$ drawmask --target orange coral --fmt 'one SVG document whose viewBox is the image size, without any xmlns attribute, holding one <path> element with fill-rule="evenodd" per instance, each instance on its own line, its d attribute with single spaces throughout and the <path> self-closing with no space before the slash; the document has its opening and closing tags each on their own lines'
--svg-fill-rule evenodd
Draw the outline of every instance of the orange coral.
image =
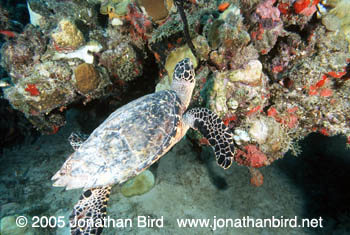
<svg viewBox="0 0 350 235">
<path fill-rule="evenodd" d="M 40 93 L 35 84 L 27 84 L 27 88 L 25 88 L 25 91 L 29 92 L 31 96 L 39 96 L 40 94 Z"/>
<path fill-rule="evenodd" d="M 230 3 L 226 2 L 221 3 L 218 7 L 218 10 L 221 12 L 225 11 L 230 5 Z"/>
</svg>

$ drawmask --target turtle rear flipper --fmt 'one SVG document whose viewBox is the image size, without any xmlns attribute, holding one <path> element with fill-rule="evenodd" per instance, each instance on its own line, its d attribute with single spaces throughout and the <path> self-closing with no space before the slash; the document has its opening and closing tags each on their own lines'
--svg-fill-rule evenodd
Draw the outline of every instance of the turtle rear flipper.
<svg viewBox="0 0 350 235">
<path fill-rule="evenodd" d="M 81 196 L 78 202 L 75 206 L 69 218 L 70 222 L 71 230 L 72 235 L 88 235 L 92 234 L 96 235 L 101 234 L 104 226 L 103 220 L 106 216 L 106 210 L 111 190 L 111 186 L 104 187 L 96 188 L 86 190 Z M 79 225 L 84 225 L 80 228 Z"/>
<path fill-rule="evenodd" d="M 234 150 L 234 142 L 232 133 L 219 117 L 213 112 L 208 109 L 204 108 L 193 108 L 186 112 L 184 116 L 184 122 L 192 128 L 199 131 L 209 142 L 213 149 L 215 153 L 216 159 L 218 165 L 225 169 L 229 168 L 233 162 Z"/>
<path fill-rule="evenodd" d="M 83 133 L 79 132 L 72 132 L 68 139 L 72 147 L 75 151 L 79 149 L 83 142 L 88 139 L 89 136 Z"/>
</svg>

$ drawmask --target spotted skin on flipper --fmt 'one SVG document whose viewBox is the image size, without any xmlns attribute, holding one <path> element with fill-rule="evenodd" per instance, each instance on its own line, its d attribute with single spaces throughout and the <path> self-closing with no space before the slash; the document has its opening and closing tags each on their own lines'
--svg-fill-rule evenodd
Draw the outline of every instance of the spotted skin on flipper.
<svg viewBox="0 0 350 235">
<path fill-rule="evenodd" d="M 223 168 L 226 169 L 230 167 L 233 161 L 234 151 L 234 142 L 232 133 L 219 117 L 213 112 L 208 109 L 204 108 L 193 108 L 186 112 L 184 116 L 184 122 L 192 128 L 199 131 L 208 141 L 215 153 L 217 164 Z"/>
<path fill-rule="evenodd" d="M 80 147 L 82 144 L 89 136 L 85 134 L 78 132 L 74 132 L 69 136 L 68 140 L 72 147 L 75 151 L 80 148 Z"/>
<path fill-rule="evenodd" d="M 106 216 L 107 205 L 109 198 L 111 190 L 111 186 L 106 186 L 108 187 L 103 187 L 90 189 L 86 190 L 80 197 L 78 202 L 75 206 L 69 218 L 71 227 L 71 235 L 98 235 L 102 233 L 103 227 L 95 226 L 100 220 L 103 226 L 103 220 Z M 86 223 L 80 223 L 86 225 L 83 227 L 75 226 L 79 220 L 84 220 Z"/>
</svg>

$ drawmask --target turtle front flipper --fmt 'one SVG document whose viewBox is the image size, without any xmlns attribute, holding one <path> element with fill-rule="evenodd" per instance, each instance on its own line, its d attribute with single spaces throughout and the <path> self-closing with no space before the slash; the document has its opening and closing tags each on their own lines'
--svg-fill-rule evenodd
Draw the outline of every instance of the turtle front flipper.
<svg viewBox="0 0 350 235">
<path fill-rule="evenodd" d="M 70 222 L 71 230 L 71 235 L 77 235 L 79 234 L 84 235 L 88 235 L 92 234 L 96 235 L 101 234 L 104 226 L 103 220 L 106 216 L 106 210 L 111 190 L 111 186 L 105 186 L 107 187 L 102 187 L 90 189 L 86 190 L 80 197 L 79 201 L 75 206 L 69 218 Z"/>
<path fill-rule="evenodd" d="M 215 153 L 216 158 L 218 165 L 226 169 L 230 167 L 233 161 L 234 153 L 234 142 L 232 133 L 219 117 L 213 112 L 208 109 L 204 108 L 193 108 L 186 112 L 183 118 L 184 122 L 192 128 L 199 131 L 208 141 L 212 147 Z"/>
</svg>

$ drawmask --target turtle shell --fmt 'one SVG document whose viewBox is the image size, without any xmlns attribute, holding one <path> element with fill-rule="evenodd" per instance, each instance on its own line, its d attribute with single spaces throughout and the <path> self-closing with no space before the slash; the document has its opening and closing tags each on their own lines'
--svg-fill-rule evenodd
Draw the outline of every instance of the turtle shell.
<svg viewBox="0 0 350 235">
<path fill-rule="evenodd" d="M 148 167 L 168 151 L 177 142 L 181 139 L 184 134 L 181 129 L 182 125 L 181 117 L 183 111 L 181 107 L 181 102 L 175 92 L 170 90 L 165 90 L 142 97 L 118 109 L 114 112 L 97 128 L 92 133 L 76 152 L 72 154 L 65 164 L 70 161 L 70 178 L 79 182 L 71 182 L 70 188 L 76 188 L 80 187 L 89 188 L 124 182 L 128 179 L 136 175 Z"/>
</svg>

